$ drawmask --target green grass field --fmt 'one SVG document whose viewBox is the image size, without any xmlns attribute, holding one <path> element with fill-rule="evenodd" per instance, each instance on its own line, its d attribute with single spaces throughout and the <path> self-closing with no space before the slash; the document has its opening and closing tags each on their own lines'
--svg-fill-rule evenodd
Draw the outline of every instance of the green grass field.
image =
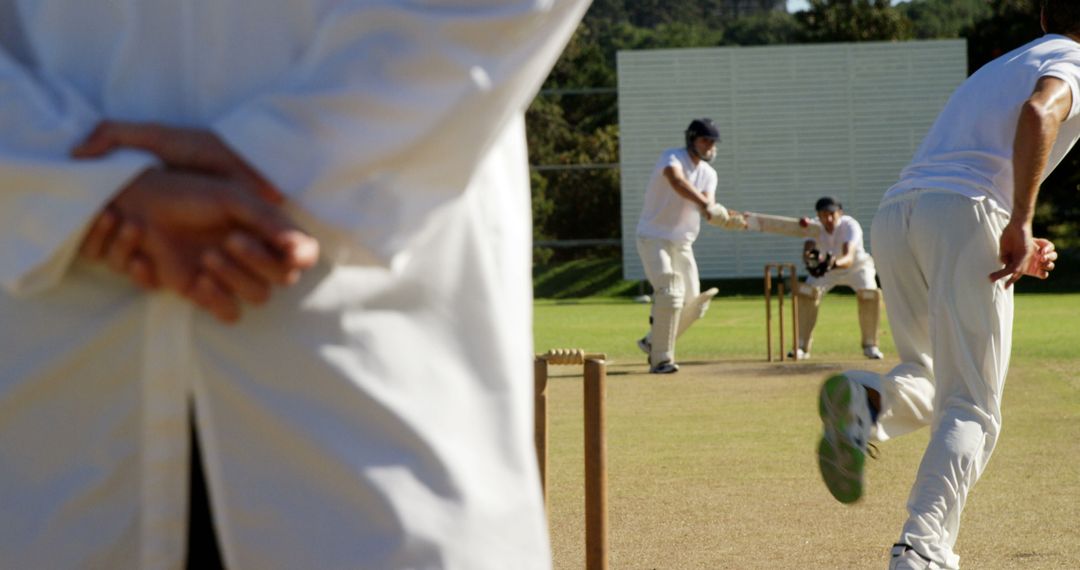
<svg viewBox="0 0 1080 570">
<path fill-rule="evenodd" d="M 537 301 L 535 317 L 536 349 L 580 348 L 609 354 L 607 408 L 611 567 L 618 569 L 849 569 L 884 568 L 905 517 L 904 503 L 928 435 L 926 430 L 880 445 L 881 457 L 869 463 L 866 497 L 851 508 L 835 502 L 819 480 L 814 451 L 820 426 L 816 413 L 816 391 L 826 374 L 850 367 L 885 371 L 897 362 L 889 333 L 881 337 L 886 361 L 872 362 L 861 358 L 854 296 L 829 295 L 822 304 L 812 360 L 796 363 L 765 362 L 764 303 L 762 297 L 728 297 L 715 300 L 707 317 L 680 339 L 677 356 L 683 371 L 673 376 L 651 376 L 634 343 L 647 329 L 648 306 L 620 300 Z M 1012 364 L 1005 394 L 1003 431 L 988 469 L 969 498 L 957 547 L 964 569 L 1080 569 L 1080 369 L 1080 294 L 1018 295 Z M 550 522 L 556 569 L 582 569 L 584 557 L 582 426 L 580 366 L 551 370 Z"/>
</svg>

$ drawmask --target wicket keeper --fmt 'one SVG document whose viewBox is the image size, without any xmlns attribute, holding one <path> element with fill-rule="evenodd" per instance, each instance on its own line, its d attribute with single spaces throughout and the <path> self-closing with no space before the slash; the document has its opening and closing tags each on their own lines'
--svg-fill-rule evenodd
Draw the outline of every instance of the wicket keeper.
<svg viewBox="0 0 1080 570">
<path fill-rule="evenodd" d="M 864 247 L 862 226 L 852 217 L 844 214 L 841 203 L 835 197 L 825 196 L 816 201 L 815 208 L 821 227 L 817 239 L 805 240 L 803 256 L 809 275 L 806 281 L 798 286 L 798 299 L 799 347 L 788 356 L 798 359 L 809 358 L 819 307 L 825 293 L 838 285 L 844 285 L 855 291 L 858 301 L 858 311 L 863 355 L 870 359 L 882 359 L 883 355 L 878 346 L 878 328 L 881 303 L 881 292 L 876 285 L 876 271 L 873 259 Z"/>
</svg>

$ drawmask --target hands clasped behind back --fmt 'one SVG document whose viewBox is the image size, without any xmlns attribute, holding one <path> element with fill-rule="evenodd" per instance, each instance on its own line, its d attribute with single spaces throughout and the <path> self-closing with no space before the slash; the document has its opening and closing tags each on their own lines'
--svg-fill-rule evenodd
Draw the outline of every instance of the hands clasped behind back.
<svg viewBox="0 0 1080 570">
<path fill-rule="evenodd" d="M 105 263 L 146 289 L 161 287 L 176 292 L 227 323 L 239 319 L 242 302 L 258 306 L 269 298 L 273 285 L 291 285 L 318 260 L 318 241 L 304 233 L 280 208 L 284 197 L 209 131 L 166 127 L 157 125 L 107 122 L 98 127 L 72 154 L 75 158 L 92 159 L 121 147 L 138 148 L 155 154 L 165 166 L 147 169 L 121 189 L 92 225 L 82 243 L 81 255 Z"/>
</svg>

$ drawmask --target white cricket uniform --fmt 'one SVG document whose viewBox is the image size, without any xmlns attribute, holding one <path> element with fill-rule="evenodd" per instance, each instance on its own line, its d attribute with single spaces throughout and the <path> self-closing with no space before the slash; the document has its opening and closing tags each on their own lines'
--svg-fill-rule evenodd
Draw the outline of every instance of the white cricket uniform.
<svg viewBox="0 0 1080 570">
<path fill-rule="evenodd" d="M 1013 308 L 1012 291 L 986 277 L 1002 265 L 998 262 L 999 240 L 1011 212 L 1013 192 L 1013 145 L 1021 105 L 1031 94 L 1038 79 L 1048 75 L 1064 80 L 1072 92 L 1073 106 L 1054 146 L 1044 176 L 1050 173 L 1080 136 L 1080 45 L 1064 36 L 1047 35 L 999 58 L 980 69 L 956 90 L 898 183 L 887 192 L 872 225 L 872 248 L 880 265 L 886 307 L 901 363 L 882 378 L 861 374 L 862 382 L 881 391 L 884 408 L 875 431 L 881 440 L 929 425 L 933 431 L 908 502 L 909 517 L 899 539 L 935 561 L 934 568 L 958 568 L 959 560 L 953 549 L 958 534 L 961 512 L 969 492 L 987 464 L 1001 428 L 1001 397 L 1009 362 Z"/>
<path fill-rule="evenodd" d="M 112 2 L 97 0 L 14 0 L 0 4 L 0 449 L 0 565 L 9 568 L 180 568 L 183 564 L 187 510 L 189 402 L 193 398 L 219 539 L 228 568 L 447 568 L 466 569 L 549 568 L 550 558 L 532 435 L 530 204 L 523 112 L 585 12 L 588 0 L 411 2 L 251 0 Z M 104 118 L 211 128 L 289 196 L 295 214 L 324 245 L 324 259 L 298 283 L 228 327 L 169 293 L 142 293 L 103 267 L 72 260 L 86 225 L 118 189 L 155 159 L 127 150 L 96 160 L 72 161 L 67 153 Z"/>
<path fill-rule="evenodd" d="M 660 287 L 660 275 L 676 273 L 682 282 L 684 299 L 692 299 L 700 294 L 699 276 L 692 246 L 700 231 L 701 213 L 697 206 L 677 193 L 662 172 L 669 166 L 680 167 L 686 179 L 710 201 L 714 201 L 718 180 L 717 172 L 708 162 L 701 160 L 695 166 L 686 148 L 673 148 L 663 152 L 655 165 L 646 190 L 643 208 L 637 228 L 637 247 L 647 278 L 654 288 Z M 688 312 L 683 318 L 691 317 Z"/>
<path fill-rule="evenodd" d="M 863 242 L 863 232 L 860 224 L 852 216 L 842 215 L 831 233 L 822 227 L 816 239 L 817 249 L 823 253 L 828 252 L 835 258 L 842 255 L 844 243 L 850 243 L 854 251 L 852 266 L 830 270 L 820 277 L 809 276 L 805 283 L 810 286 L 821 289 L 823 294 L 840 285 L 847 286 L 854 290 L 867 289 L 877 289 L 875 264 L 872 257 L 866 252 Z"/>
</svg>

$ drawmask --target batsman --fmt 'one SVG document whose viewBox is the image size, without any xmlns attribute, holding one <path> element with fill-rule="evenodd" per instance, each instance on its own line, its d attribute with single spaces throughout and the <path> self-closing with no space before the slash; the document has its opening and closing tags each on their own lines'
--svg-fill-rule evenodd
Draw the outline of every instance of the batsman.
<svg viewBox="0 0 1080 570">
<path fill-rule="evenodd" d="M 835 197 L 827 196 L 819 199 L 814 205 L 820 225 L 817 238 L 805 240 L 803 256 L 809 276 L 797 289 L 798 305 L 799 345 L 792 357 L 799 359 L 809 358 L 819 307 L 825 293 L 838 285 L 849 287 L 856 292 L 863 353 L 869 359 L 883 359 L 883 354 L 878 347 L 878 331 L 881 302 L 881 292 L 876 285 L 876 270 L 873 260 L 863 247 L 863 232 L 859 223 L 852 217 L 844 214 L 841 203 Z M 810 223 L 804 218 L 804 227 L 816 227 Z"/>
<path fill-rule="evenodd" d="M 638 347 L 647 354 L 651 373 L 666 374 L 677 372 L 679 368 L 675 361 L 675 340 L 694 322 L 705 315 L 710 301 L 719 291 L 713 288 L 701 293 L 698 270 L 692 247 L 700 231 L 700 221 L 702 217 L 713 222 L 729 217 L 726 209 L 714 200 L 719 177 L 710 163 L 715 157 L 720 135 L 718 128 L 710 118 L 693 119 L 685 132 L 685 147 L 665 150 L 656 163 L 646 190 L 643 209 L 637 228 L 637 247 L 647 278 L 655 291 L 650 318 L 650 332 L 638 341 Z"/>
</svg>

